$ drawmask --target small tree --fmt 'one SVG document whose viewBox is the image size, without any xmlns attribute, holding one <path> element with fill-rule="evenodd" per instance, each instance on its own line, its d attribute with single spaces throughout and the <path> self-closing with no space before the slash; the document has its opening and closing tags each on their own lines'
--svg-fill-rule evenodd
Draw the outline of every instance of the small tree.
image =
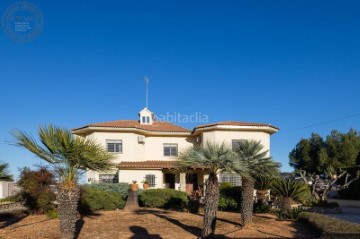
<svg viewBox="0 0 360 239">
<path fill-rule="evenodd" d="M 296 171 L 300 176 L 303 181 L 310 187 L 311 194 L 315 200 L 320 201 L 325 201 L 328 193 L 332 190 L 333 191 L 337 191 L 348 188 L 351 183 L 359 179 L 360 173 L 358 170 L 356 176 L 349 180 L 351 177 L 350 173 L 346 170 L 341 171 L 339 175 L 331 168 L 327 169 L 323 175 L 316 175 L 307 173 L 305 170 L 298 170 Z M 339 183 L 340 179 L 344 179 L 342 183 Z"/>
<path fill-rule="evenodd" d="M 209 171 L 209 177 L 205 184 L 206 185 L 205 198 L 205 203 L 202 238 L 207 238 L 212 236 L 215 230 L 216 222 L 216 218 L 219 200 L 219 184 L 217 174 L 222 171 L 237 171 L 237 172 L 246 170 L 246 167 L 240 165 L 240 162 L 234 160 L 234 154 L 230 146 L 226 145 L 225 143 L 219 144 L 207 142 L 201 147 L 200 146 L 194 147 L 190 147 L 181 151 L 179 155 L 180 168 L 186 169 L 195 165 L 200 165 L 207 168 Z"/>
<path fill-rule="evenodd" d="M 32 170 L 27 167 L 21 169 L 20 174 L 20 179 L 18 180 L 18 184 L 22 189 L 20 193 L 21 196 L 25 201 L 26 206 L 34 213 L 45 213 L 55 209 L 55 205 L 52 203 L 55 199 L 55 194 L 51 188 L 51 185 L 55 185 L 55 178 L 51 171 L 45 166 L 41 166 L 36 170 Z"/>
<path fill-rule="evenodd" d="M 253 195 L 254 191 L 254 181 L 256 176 L 261 175 L 269 177 L 273 177 L 278 175 L 279 171 L 280 163 L 274 162 L 268 154 L 268 150 L 263 150 L 263 146 L 260 141 L 248 140 L 240 141 L 236 150 L 236 161 L 241 165 L 247 168 L 249 170 L 238 172 L 242 178 L 242 190 L 241 212 L 242 226 L 245 227 L 252 221 L 254 199 Z"/>
<path fill-rule="evenodd" d="M 88 169 L 97 171 L 104 170 L 110 170 L 116 166 L 111 162 L 114 156 L 106 151 L 106 149 L 93 140 L 80 137 L 74 137 L 70 130 L 51 125 L 39 127 L 39 136 L 42 146 L 31 136 L 20 130 L 14 131 L 12 134 L 16 141 L 16 145 L 25 148 L 40 158 L 49 163 L 56 175 L 59 182 L 57 190 L 57 197 L 61 237 L 65 239 L 73 238 L 75 234 L 75 224 L 77 220 L 77 209 L 80 196 L 80 190 L 77 183 L 80 174 L 84 172 Z"/>
</svg>

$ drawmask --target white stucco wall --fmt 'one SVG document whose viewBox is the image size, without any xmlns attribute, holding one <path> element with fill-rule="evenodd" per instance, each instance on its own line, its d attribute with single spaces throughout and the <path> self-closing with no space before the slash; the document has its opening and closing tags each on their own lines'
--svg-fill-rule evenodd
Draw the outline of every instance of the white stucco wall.
<svg viewBox="0 0 360 239">
<path fill-rule="evenodd" d="M 163 147 L 164 144 L 177 144 L 179 150 L 193 145 L 194 137 L 178 136 L 173 137 L 159 136 L 143 136 L 139 134 L 134 133 L 118 132 L 94 132 L 87 137 L 94 138 L 97 142 L 101 144 L 106 148 L 106 140 L 122 140 L 123 148 L 123 153 L 115 153 L 116 157 L 116 162 L 125 161 L 136 161 L 159 160 L 175 160 L 177 157 L 172 157 L 164 156 Z M 138 143 L 138 137 L 140 136 L 145 137 L 145 143 Z"/>
<path fill-rule="evenodd" d="M 150 174 L 156 175 L 155 176 L 155 184 L 156 184 L 154 188 L 163 188 L 163 174 L 161 170 L 153 170 L 147 169 L 149 170 L 121 170 L 119 173 L 119 182 L 133 183 L 131 182 L 134 180 L 138 182 L 139 188 L 142 188 L 142 181 L 145 180 L 145 175 Z"/>
<path fill-rule="evenodd" d="M 220 142 L 218 143 L 224 142 L 231 145 L 233 139 L 241 139 L 252 140 L 261 141 L 261 142 L 264 147 L 264 151 L 269 150 L 269 154 L 270 152 L 270 134 L 266 133 L 267 132 L 251 131 L 229 131 L 219 130 L 215 130 L 213 131 L 203 132 L 202 137 L 202 141 L 203 143 L 207 141 L 212 142 Z"/>
</svg>

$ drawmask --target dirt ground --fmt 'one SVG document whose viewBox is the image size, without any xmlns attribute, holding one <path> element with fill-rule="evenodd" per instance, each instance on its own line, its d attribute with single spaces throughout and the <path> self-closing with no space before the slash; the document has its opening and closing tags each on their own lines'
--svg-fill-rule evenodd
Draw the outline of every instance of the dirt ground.
<svg viewBox="0 0 360 239">
<path fill-rule="evenodd" d="M 154 209 L 148 209 L 135 212 L 128 212 L 121 210 L 100 212 L 96 215 L 83 217 L 77 225 L 79 231 L 78 238 L 83 239 L 88 238 L 95 239 L 112 238 L 153 239 L 166 238 L 177 239 L 196 238 L 201 235 L 202 215 Z M 216 235 L 220 238 L 313 238 L 316 236 L 309 226 L 301 222 L 283 221 L 277 221 L 273 215 L 267 214 L 263 214 L 255 215 L 252 225 L 246 229 L 241 229 L 239 213 L 223 212 L 219 212 L 216 228 Z M 58 219 L 49 219 L 43 215 L 20 216 L 2 215 L 0 218 L 0 238 L 50 238 L 54 239 L 59 238 L 58 225 Z"/>
</svg>

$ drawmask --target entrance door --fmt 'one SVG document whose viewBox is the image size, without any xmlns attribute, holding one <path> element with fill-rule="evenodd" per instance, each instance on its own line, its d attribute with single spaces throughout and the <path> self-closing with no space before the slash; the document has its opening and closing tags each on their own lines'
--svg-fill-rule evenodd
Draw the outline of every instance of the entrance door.
<svg viewBox="0 0 360 239">
<path fill-rule="evenodd" d="M 192 194 L 198 187 L 198 175 L 195 173 L 187 173 L 186 176 L 186 193 L 188 194 Z"/>
<path fill-rule="evenodd" d="M 167 173 L 165 175 L 165 186 L 166 188 L 175 189 L 175 174 Z"/>
</svg>

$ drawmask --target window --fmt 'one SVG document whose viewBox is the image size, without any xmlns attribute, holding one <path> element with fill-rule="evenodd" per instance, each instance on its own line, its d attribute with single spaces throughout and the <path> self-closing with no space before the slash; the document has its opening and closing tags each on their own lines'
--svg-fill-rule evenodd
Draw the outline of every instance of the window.
<svg viewBox="0 0 360 239">
<path fill-rule="evenodd" d="M 146 117 L 144 116 L 142 116 L 142 123 L 143 123 L 147 122 L 145 121 Z"/>
<path fill-rule="evenodd" d="M 119 181 L 117 172 L 116 174 L 99 174 L 99 182 L 102 183 L 118 183 Z"/>
<path fill-rule="evenodd" d="M 164 156 L 177 156 L 178 154 L 178 145 L 176 144 L 164 144 Z"/>
<path fill-rule="evenodd" d="M 155 180 L 156 178 L 154 174 L 148 174 L 145 176 L 145 180 L 148 181 L 149 185 L 149 187 L 155 187 L 156 183 L 155 185 Z"/>
<path fill-rule="evenodd" d="M 237 175 L 239 174 L 227 173 L 221 173 L 220 176 L 220 182 L 229 182 L 233 185 L 231 186 L 241 186 L 241 176 Z"/>
<path fill-rule="evenodd" d="M 107 151 L 109 152 L 118 153 L 122 153 L 123 149 L 122 148 L 122 140 L 106 140 L 107 146 Z"/>
<path fill-rule="evenodd" d="M 233 139 L 232 142 L 232 149 L 233 151 L 237 149 L 239 144 L 242 140 L 240 139 Z"/>
<path fill-rule="evenodd" d="M 146 123 L 150 123 L 150 117 L 148 115 L 146 118 Z"/>
</svg>

